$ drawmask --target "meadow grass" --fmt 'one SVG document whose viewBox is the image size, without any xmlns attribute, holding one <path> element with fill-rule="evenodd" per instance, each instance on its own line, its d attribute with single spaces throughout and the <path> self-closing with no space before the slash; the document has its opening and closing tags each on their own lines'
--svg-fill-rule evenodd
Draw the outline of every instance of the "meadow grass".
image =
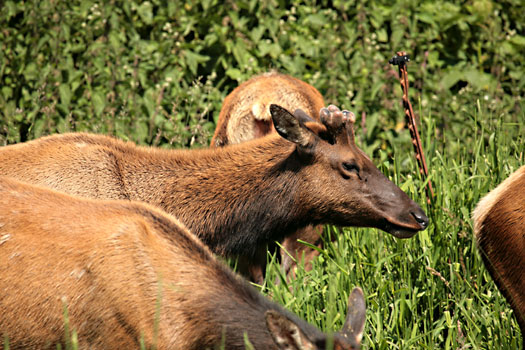
<svg viewBox="0 0 525 350">
<path fill-rule="evenodd" d="M 300 265 L 293 280 L 287 281 L 281 273 L 280 266 L 274 255 L 269 257 L 266 282 L 261 288 L 262 292 L 311 323 L 328 332 L 340 330 L 345 319 L 348 296 L 354 286 L 360 286 L 366 295 L 367 313 L 362 349 L 517 349 L 523 346 L 519 328 L 508 304 L 499 292 L 483 264 L 473 236 L 471 213 L 480 198 L 525 163 L 525 115 L 500 114 L 489 112 L 479 101 L 466 107 L 462 124 L 457 128 L 453 125 L 443 130 L 436 126 L 432 114 L 422 117 L 421 134 L 435 195 L 429 205 L 426 200 L 423 180 L 418 172 L 411 148 L 397 140 L 390 140 L 396 150 L 395 156 L 377 164 L 379 168 L 424 208 L 431 221 L 429 228 L 410 239 L 401 240 L 376 229 L 327 227 L 324 232 L 325 244 L 311 271 L 306 272 Z M 67 327 L 67 312 L 64 320 L 71 341 L 66 343 L 66 348 L 75 349 L 79 348 L 76 332 Z M 9 349 L 9 341 L 4 339 L 3 349 Z M 246 339 L 247 349 L 252 344 Z M 140 348 L 147 349 L 143 342 Z"/>
<path fill-rule="evenodd" d="M 429 171 L 435 194 L 431 204 L 427 205 L 422 180 L 418 174 L 416 164 L 409 147 L 395 153 L 395 157 L 378 166 L 384 172 L 425 209 L 431 221 L 429 228 L 410 239 L 400 240 L 376 229 L 330 227 L 325 233 L 326 244 L 310 273 L 299 267 L 296 279 L 287 283 L 280 274 L 278 263 L 271 257 L 263 292 L 304 318 L 326 331 L 337 330 L 342 326 L 346 312 L 347 298 L 353 286 L 361 286 L 366 296 L 367 314 L 363 343 L 363 349 L 517 349 L 523 346 L 518 325 L 509 306 L 499 292 L 484 266 L 476 246 L 470 214 L 480 198 L 525 163 L 525 115 L 499 115 L 487 112 L 479 101 L 464 116 L 463 124 L 455 136 L 447 132 L 441 135 L 430 114 L 422 119 L 422 139 L 426 152 Z M 275 278 L 280 278 L 283 283 L 274 285 Z M 333 243 L 327 236 L 335 237 Z"/>
</svg>

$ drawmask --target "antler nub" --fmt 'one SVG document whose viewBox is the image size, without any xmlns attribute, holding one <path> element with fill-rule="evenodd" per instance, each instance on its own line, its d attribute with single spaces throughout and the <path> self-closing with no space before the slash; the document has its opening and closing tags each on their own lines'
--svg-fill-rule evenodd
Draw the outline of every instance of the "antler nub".
<svg viewBox="0 0 525 350">
<path fill-rule="evenodd" d="M 356 120 L 355 114 L 347 110 L 341 111 L 337 106 L 331 105 L 327 108 L 322 108 L 320 111 L 321 122 L 326 126 L 330 137 L 336 144 L 350 144 L 354 142 L 354 137 L 353 126 Z"/>
<path fill-rule="evenodd" d="M 343 115 L 343 120 L 350 123 L 354 124 L 356 120 L 355 114 L 353 112 L 346 110 L 344 110 L 342 111 Z"/>
</svg>

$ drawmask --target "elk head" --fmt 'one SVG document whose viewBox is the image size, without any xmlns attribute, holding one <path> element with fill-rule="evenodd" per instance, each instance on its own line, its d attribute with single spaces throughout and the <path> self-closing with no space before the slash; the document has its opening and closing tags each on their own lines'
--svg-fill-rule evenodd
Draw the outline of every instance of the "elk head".
<svg viewBox="0 0 525 350">
<path fill-rule="evenodd" d="M 327 349 L 327 340 L 324 334 L 316 337 L 303 331 L 299 326 L 282 314 L 274 310 L 266 311 L 266 324 L 271 335 L 280 350 L 322 350 Z M 348 350 L 359 349 L 364 327 L 366 312 L 366 306 L 362 290 L 356 286 L 349 297 L 346 320 L 341 331 L 333 335 L 333 350 Z"/>
<path fill-rule="evenodd" d="M 321 123 L 315 121 L 299 110 L 293 115 L 285 109 L 277 105 L 271 105 L 270 109 L 276 131 L 284 138 L 296 144 L 296 156 L 301 158 L 301 164 L 307 164 L 293 171 L 302 172 L 300 177 L 304 182 L 296 200 L 302 207 L 313 208 L 309 214 L 315 223 L 332 223 L 343 226 L 377 227 L 399 238 L 408 238 L 427 227 L 429 221 L 423 210 L 400 189 L 378 170 L 367 155 L 356 146 L 353 128 L 355 121 L 355 115 L 347 110 L 341 111 L 335 106 L 320 109 Z"/>
</svg>

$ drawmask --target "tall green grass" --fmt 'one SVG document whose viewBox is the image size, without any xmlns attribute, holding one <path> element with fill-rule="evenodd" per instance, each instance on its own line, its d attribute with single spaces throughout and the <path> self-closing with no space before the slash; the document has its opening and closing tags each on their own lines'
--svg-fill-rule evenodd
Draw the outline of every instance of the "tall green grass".
<svg viewBox="0 0 525 350">
<path fill-rule="evenodd" d="M 429 228 L 410 239 L 401 240 L 375 229 L 346 228 L 340 231 L 331 227 L 326 234 L 336 236 L 335 241 L 326 240 L 326 245 L 309 273 L 299 267 L 296 279 L 286 283 L 280 275 L 278 262 L 271 258 L 263 291 L 307 320 L 318 325 L 325 330 L 337 330 L 343 325 L 347 296 L 354 285 L 361 286 L 367 298 L 367 318 L 363 343 L 363 349 L 517 349 L 522 346 L 519 328 L 510 308 L 499 292 L 485 268 L 477 250 L 472 228 L 471 213 L 480 198 L 518 168 L 525 163 L 525 115 L 499 115 L 490 112 L 479 102 L 466 107 L 467 113 L 463 114 L 463 126 L 455 136 L 448 132 L 443 133 L 435 124 L 432 114 L 422 119 L 422 137 L 432 183 L 436 194 L 430 205 L 426 205 L 423 183 L 409 148 L 403 147 L 392 157 L 378 166 L 407 193 L 425 208 L 431 222 Z M 271 283 L 278 278 L 285 282 L 280 284 Z"/>
</svg>

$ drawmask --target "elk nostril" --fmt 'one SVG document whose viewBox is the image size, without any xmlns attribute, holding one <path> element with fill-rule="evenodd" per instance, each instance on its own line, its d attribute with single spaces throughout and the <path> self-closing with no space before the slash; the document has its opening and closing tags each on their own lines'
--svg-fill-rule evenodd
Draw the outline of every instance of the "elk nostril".
<svg viewBox="0 0 525 350">
<path fill-rule="evenodd" d="M 424 229 L 428 226 L 429 222 L 429 220 L 427 216 L 423 213 L 419 213 L 411 212 L 412 215 L 416 220 L 420 226 Z"/>
</svg>

